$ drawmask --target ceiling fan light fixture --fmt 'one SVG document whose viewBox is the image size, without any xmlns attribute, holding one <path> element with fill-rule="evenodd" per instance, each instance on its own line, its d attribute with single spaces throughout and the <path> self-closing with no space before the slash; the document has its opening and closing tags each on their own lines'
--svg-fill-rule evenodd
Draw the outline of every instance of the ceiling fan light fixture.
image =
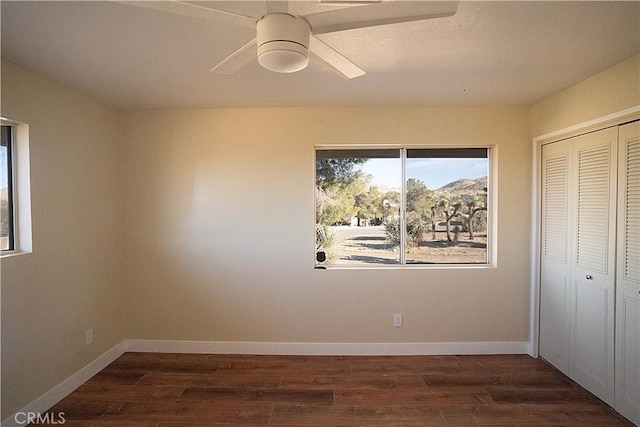
<svg viewBox="0 0 640 427">
<path fill-rule="evenodd" d="M 279 41 L 262 44 L 258 48 L 258 61 L 261 66 L 269 70 L 280 73 L 291 73 L 299 71 L 303 69 L 307 66 L 309 61 L 307 48 L 296 43 L 285 41 Z"/>
<path fill-rule="evenodd" d="M 257 57 L 260 65 L 269 70 L 280 73 L 291 73 L 302 70 L 308 65 L 309 59 L 310 27 L 306 20 L 283 13 L 272 13 L 265 16 L 257 22 Z"/>
</svg>

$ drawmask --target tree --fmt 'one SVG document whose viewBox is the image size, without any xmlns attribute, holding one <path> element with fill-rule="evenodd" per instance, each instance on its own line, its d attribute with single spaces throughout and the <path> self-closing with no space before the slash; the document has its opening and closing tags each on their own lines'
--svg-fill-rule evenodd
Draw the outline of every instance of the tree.
<svg viewBox="0 0 640 427">
<path fill-rule="evenodd" d="M 332 225 L 350 222 L 351 218 L 358 213 L 355 207 L 355 196 L 364 192 L 370 178 L 362 173 L 358 166 L 366 162 L 366 158 L 333 158 L 331 159 L 317 159 L 316 164 L 316 217 L 317 223 Z"/>
<path fill-rule="evenodd" d="M 1 228 L 0 233 L 1 236 L 9 236 L 10 232 L 9 211 L 9 201 L 6 199 L 2 199 L 0 202 L 0 219 L 1 217 L 0 228 Z"/>
<path fill-rule="evenodd" d="M 355 196 L 355 205 L 358 212 L 357 216 L 359 220 L 367 220 L 372 223 L 380 223 L 383 219 L 382 215 L 383 205 L 383 196 L 376 186 L 371 186 L 367 192 L 360 193 Z"/>
<path fill-rule="evenodd" d="M 382 210 L 381 214 L 383 219 L 397 217 L 399 213 L 400 199 L 400 193 L 394 190 L 391 190 L 384 194 L 382 202 Z"/>
<path fill-rule="evenodd" d="M 433 206 L 432 193 L 422 181 L 414 178 L 408 178 L 406 186 L 406 225 L 408 238 L 413 241 L 414 246 L 419 246 L 422 240 L 425 229 L 425 223 L 433 217 L 431 206 Z"/>
<path fill-rule="evenodd" d="M 419 246 L 422 241 L 425 228 L 423 219 L 415 212 L 407 212 L 405 220 L 406 226 L 406 230 L 407 242 L 410 243 L 414 246 Z"/>
<path fill-rule="evenodd" d="M 357 198 L 364 192 L 370 178 L 358 172 L 355 178 L 345 185 L 341 184 L 333 184 L 326 187 L 323 194 L 329 201 L 324 203 L 324 209 L 318 209 L 318 221 L 330 225 L 350 223 L 352 218 L 358 214 Z M 321 201 L 317 199 L 317 205 Z"/>
<path fill-rule="evenodd" d="M 469 234 L 469 239 L 474 241 L 474 218 L 478 212 L 487 210 L 486 201 L 486 193 L 483 195 L 466 195 L 462 196 L 462 200 L 464 207 L 463 212 L 461 212 L 461 215 L 466 221 Z"/>
<path fill-rule="evenodd" d="M 347 186 L 355 179 L 361 170 L 355 168 L 365 163 L 369 159 L 363 158 L 320 158 L 316 160 L 316 185 L 322 188 L 335 185 L 342 186 Z"/>
<path fill-rule="evenodd" d="M 430 208 L 431 216 L 431 224 L 432 236 L 432 240 L 437 240 L 436 229 L 436 224 L 437 214 L 436 212 L 438 207 L 436 204 L 432 204 Z"/>
<path fill-rule="evenodd" d="M 444 215 L 446 223 L 446 229 L 447 239 L 449 242 L 453 241 L 451 234 L 451 220 L 459 216 L 461 207 L 462 207 L 462 202 L 458 200 L 450 200 L 449 198 L 443 197 L 438 200 L 436 204 L 437 207 L 440 211 Z"/>
<path fill-rule="evenodd" d="M 430 217 L 430 208 L 432 204 L 432 193 L 422 181 L 414 178 L 410 178 L 407 180 L 406 191 L 406 205 L 407 211 L 416 213 L 420 217 L 426 220 Z"/>
</svg>

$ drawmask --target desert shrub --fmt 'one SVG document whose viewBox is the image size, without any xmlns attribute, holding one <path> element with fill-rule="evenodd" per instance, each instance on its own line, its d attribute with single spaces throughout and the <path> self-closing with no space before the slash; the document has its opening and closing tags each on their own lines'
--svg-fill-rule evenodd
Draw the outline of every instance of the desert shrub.
<svg viewBox="0 0 640 427">
<path fill-rule="evenodd" d="M 396 245 L 400 245 L 400 220 L 395 218 L 386 218 L 383 222 L 385 229 L 385 233 L 387 238 L 392 244 Z"/>
<path fill-rule="evenodd" d="M 316 224 L 316 253 L 324 250 L 326 257 L 325 264 L 331 264 L 338 259 L 338 254 L 337 254 L 339 242 L 339 237 L 335 230 L 324 224 Z"/>
<path fill-rule="evenodd" d="M 407 215 L 406 224 L 406 241 L 408 245 L 415 246 L 419 246 L 422 240 L 425 229 L 424 223 L 419 216 L 418 216 L 411 213 Z M 395 218 L 391 219 L 386 219 L 382 222 L 385 228 L 385 233 L 388 240 L 395 245 L 400 245 L 400 222 L 399 218 Z"/>
</svg>

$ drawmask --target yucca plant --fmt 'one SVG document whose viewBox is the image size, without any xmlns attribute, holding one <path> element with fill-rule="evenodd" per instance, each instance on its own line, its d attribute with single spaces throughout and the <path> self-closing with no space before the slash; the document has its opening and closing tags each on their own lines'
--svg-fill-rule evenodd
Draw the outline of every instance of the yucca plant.
<svg viewBox="0 0 640 427">
<path fill-rule="evenodd" d="M 316 224 L 316 253 L 321 251 L 325 252 L 326 258 L 325 264 L 333 264 L 338 258 L 337 252 L 340 239 L 335 230 L 324 224 Z"/>
<path fill-rule="evenodd" d="M 419 217 L 413 213 L 407 214 L 406 227 L 406 240 L 408 245 L 419 246 L 423 238 L 424 228 L 423 222 Z M 383 223 L 387 239 L 396 246 L 400 246 L 400 222 L 399 218 L 388 219 L 383 220 Z"/>
</svg>

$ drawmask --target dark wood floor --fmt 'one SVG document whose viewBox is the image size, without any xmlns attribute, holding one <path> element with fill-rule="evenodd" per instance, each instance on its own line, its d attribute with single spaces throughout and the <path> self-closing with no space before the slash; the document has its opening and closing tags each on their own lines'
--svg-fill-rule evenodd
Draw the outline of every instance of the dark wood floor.
<svg viewBox="0 0 640 427">
<path fill-rule="evenodd" d="M 516 426 L 550 425 L 563 426 L 631 426 L 602 403 L 541 360 L 523 356 L 436 356 L 346 357 L 264 356 L 126 353 L 50 410 L 54 415 L 64 411 L 65 426 L 129 426 L 142 427 L 201 426 L 219 424 L 250 426 L 271 425 L 360 426 L 466 426 L 489 425 Z"/>
</svg>

